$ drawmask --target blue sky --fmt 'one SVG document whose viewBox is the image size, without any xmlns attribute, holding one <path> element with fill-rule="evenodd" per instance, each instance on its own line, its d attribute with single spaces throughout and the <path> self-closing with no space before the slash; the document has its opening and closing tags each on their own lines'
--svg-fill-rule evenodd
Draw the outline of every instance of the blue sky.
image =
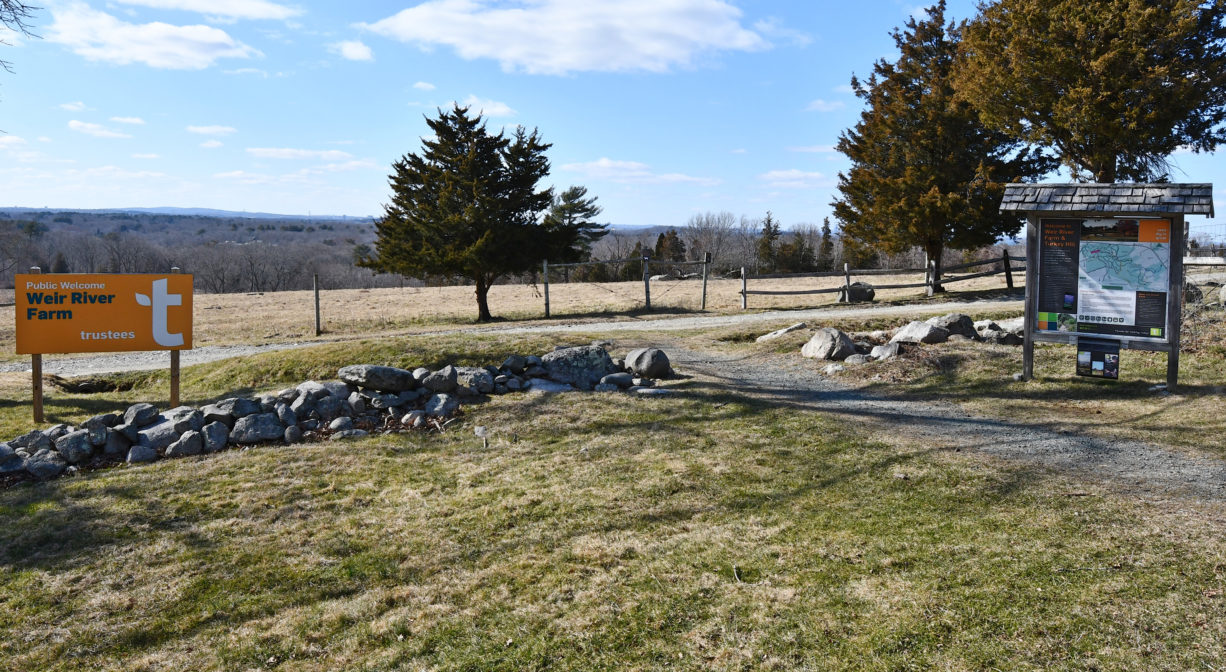
<svg viewBox="0 0 1226 672">
<path fill-rule="evenodd" d="M 419 150 L 427 116 L 455 101 L 483 110 L 492 128 L 519 125 L 538 128 L 549 143 L 554 186 L 585 185 L 605 209 L 601 219 L 620 225 L 682 225 L 695 213 L 720 210 L 759 218 L 769 209 L 788 227 L 828 217 L 837 173 L 848 165 L 832 148 L 840 132 L 855 123 L 861 106 L 847 86 L 852 74 L 866 75 L 877 58 L 894 58 L 890 31 L 921 10 L 921 3 L 893 0 L 832 3 L 809 0 L 378 0 L 356 3 L 261 0 L 45 0 L 34 24 L 41 40 L 9 35 L 0 55 L 16 69 L 0 81 L 0 205 L 63 208 L 182 206 L 297 214 L 377 215 L 387 198 L 389 165 L 404 153 Z M 1214 181 L 1220 169 L 1212 156 L 1177 156 L 1176 181 Z M 972 15 L 973 1 L 952 0 L 946 15 L 960 19 Z"/>
</svg>

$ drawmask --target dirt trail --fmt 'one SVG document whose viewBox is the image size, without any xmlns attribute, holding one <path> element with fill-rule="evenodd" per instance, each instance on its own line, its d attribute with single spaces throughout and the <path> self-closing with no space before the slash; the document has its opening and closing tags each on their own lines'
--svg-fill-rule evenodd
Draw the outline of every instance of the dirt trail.
<svg viewBox="0 0 1226 672">
<path fill-rule="evenodd" d="M 1070 473 L 1121 492 L 1145 496 L 1174 497 L 1226 504 L 1226 462 L 1180 454 L 1158 446 L 1134 441 L 1118 441 L 1012 423 L 1004 420 L 974 416 L 949 403 L 884 398 L 823 378 L 815 369 L 814 363 L 796 356 L 760 356 L 729 359 L 672 345 L 668 351 L 677 370 L 706 378 L 731 390 L 845 418 L 874 432 L 879 439 L 895 443 L 926 444 L 936 448 L 978 451 L 1005 459 Z"/>
</svg>

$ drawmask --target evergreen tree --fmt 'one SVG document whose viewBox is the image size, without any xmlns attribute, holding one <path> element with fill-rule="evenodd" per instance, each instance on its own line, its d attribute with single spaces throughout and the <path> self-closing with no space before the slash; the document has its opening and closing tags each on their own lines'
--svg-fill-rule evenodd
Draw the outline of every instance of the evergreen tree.
<svg viewBox="0 0 1226 672">
<path fill-rule="evenodd" d="M 58 251 L 55 254 L 51 263 L 51 268 L 50 272 L 58 274 L 63 273 L 69 273 L 70 269 L 66 259 L 62 252 Z"/>
<path fill-rule="evenodd" d="M 979 15 L 964 28 L 960 64 L 955 75 L 959 96 L 977 107 L 984 122 L 1016 139 L 1054 152 L 1076 178 L 1105 182 L 1165 179 L 1170 155 L 1181 146 L 1208 153 L 1226 138 L 1226 0 L 1004 0 L 979 5 Z"/>
<path fill-rule="evenodd" d="M 953 25 L 945 26 L 945 0 L 929 8 L 926 20 L 909 19 L 905 30 L 892 33 L 900 54 L 896 62 L 877 61 L 867 82 L 852 78 L 853 91 L 866 102 L 857 125 L 841 134 L 836 148 L 850 159 L 853 167 L 839 175 L 840 198 L 833 202 L 835 216 L 840 220 L 846 255 L 861 262 L 872 249 L 895 255 L 917 245 L 938 263 L 946 247 L 974 247 L 993 243 L 998 237 L 1015 233 L 1020 225 L 1016 216 L 1003 216 L 997 211 L 1005 183 L 1041 174 L 1044 165 L 1006 135 L 983 127 L 970 104 L 955 99 L 951 78 L 959 36 Z"/>
<path fill-rule="evenodd" d="M 549 174 L 549 164 L 544 152 L 550 146 L 542 141 L 537 131 L 517 130 L 511 138 L 489 134 L 480 115 L 469 116 L 468 108 L 457 105 L 427 122 L 435 137 L 424 140 L 421 154 L 409 153 L 393 164 L 394 172 L 390 177 L 392 196 L 376 226 L 375 255 L 361 264 L 367 268 L 414 277 L 461 277 L 474 281 L 479 321 L 492 320 L 488 304 L 489 288 L 504 275 L 534 270 L 544 258 L 561 258 L 581 248 L 583 226 L 582 222 L 540 222 L 540 216 L 553 202 L 552 189 L 537 190 L 538 182 Z"/>
<path fill-rule="evenodd" d="M 805 236 L 795 232 L 789 240 L 779 244 L 776 255 L 776 271 L 784 273 L 804 273 L 813 271 L 816 266 L 813 250 Z"/>
<path fill-rule="evenodd" d="M 757 241 L 757 260 L 759 264 L 759 272 L 771 272 L 776 267 L 777 245 L 781 232 L 780 226 L 773 218 L 772 212 L 768 211 L 762 224 L 762 228 Z"/>
<path fill-rule="evenodd" d="M 620 273 L 620 280 L 627 281 L 640 280 L 642 277 L 642 262 L 631 262 L 623 264 Z M 628 259 L 640 259 L 643 255 L 643 247 L 641 242 L 636 242 L 634 247 Z"/>
<path fill-rule="evenodd" d="M 831 271 L 834 267 L 834 245 L 829 218 L 825 217 L 821 229 L 821 241 L 816 260 L 816 266 L 818 271 Z"/>
<path fill-rule="evenodd" d="M 563 257 L 551 258 L 559 263 L 582 261 L 590 258 L 592 244 L 607 234 L 609 230 L 607 225 L 597 223 L 592 220 L 602 212 L 602 208 L 596 204 L 597 196 L 587 197 L 587 189 L 582 186 L 572 186 L 555 196 L 545 220 L 546 228 L 578 229 L 578 244 L 564 251 Z"/>
<path fill-rule="evenodd" d="M 662 262 L 670 261 L 675 262 L 680 262 L 685 261 L 686 247 L 684 243 L 675 229 L 670 229 L 658 236 L 653 255 L 654 260 Z"/>
</svg>

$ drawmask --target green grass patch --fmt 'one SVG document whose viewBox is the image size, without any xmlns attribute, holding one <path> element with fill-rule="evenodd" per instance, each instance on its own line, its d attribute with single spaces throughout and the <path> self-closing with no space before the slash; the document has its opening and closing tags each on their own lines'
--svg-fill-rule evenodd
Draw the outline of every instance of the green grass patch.
<svg viewBox="0 0 1226 672">
<path fill-rule="evenodd" d="M 696 378 L 672 383 L 679 393 L 665 400 L 591 394 L 507 396 L 474 406 L 444 433 L 385 436 L 354 443 L 259 448 L 99 472 L 0 492 L 0 622 L 0 658 L 8 668 L 45 670 L 428 669 L 1201 669 L 1226 655 L 1222 594 L 1226 551 L 1219 528 L 1190 513 L 1177 514 L 1107 495 L 1082 496 L 1085 485 L 940 449 L 899 449 L 868 440 L 830 417 L 754 401 Z M 493 434 L 488 449 L 471 431 L 479 423 Z"/>
</svg>

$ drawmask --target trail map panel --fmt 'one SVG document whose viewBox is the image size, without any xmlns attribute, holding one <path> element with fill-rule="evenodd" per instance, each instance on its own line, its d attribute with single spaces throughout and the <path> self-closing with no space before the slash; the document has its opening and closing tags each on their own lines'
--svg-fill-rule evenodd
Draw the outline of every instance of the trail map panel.
<svg viewBox="0 0 1226 672">
<path fill-rule="evenodd" d="M 1166 340 L 1168 335 L 1166 307 L 1170 281 L 1171 221 L 1164 219 L 1103 218 L 1099 219 L 1045 219 L 1040 222 L 1039 301 L 1036 330 L 1040 332 L 1070 332 L 1108 338 Z"/>
</svg>

